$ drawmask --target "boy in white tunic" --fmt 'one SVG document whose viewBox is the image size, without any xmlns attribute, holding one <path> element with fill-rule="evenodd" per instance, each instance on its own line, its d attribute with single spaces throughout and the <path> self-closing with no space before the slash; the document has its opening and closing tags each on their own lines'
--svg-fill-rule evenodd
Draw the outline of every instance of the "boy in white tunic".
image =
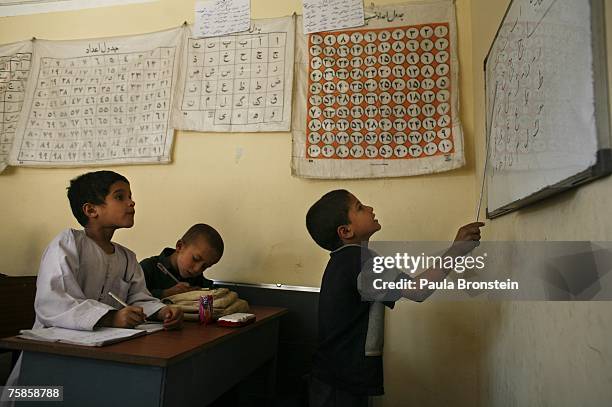
<svg viewBox="0 0 612 407">
<path fill-rule="evenodd" d="M 144 322 L 146 316 L 161 320 L 167 329 L 178 328 L 182 322 L 182 313 L 179 309 L 168 307 L 152 296 L 146 288 L 144 276 L 133 252 L 111 240 L 116 229 L 132 227 L 134 223 L 135 207 L 128 180 L 121 175 L 111 171 L 97 171 L 84 174 L 72 180 L 68 189 L 68 197 L 73 214 L 85 230 L 66 229 L 53 240 L 43 254 L 37 281 L 37 290 L 35 302 L 36 319 L 34 328 L 46 326 L 57 326 L 70 329 L 91 330 L 96 326 L 108 326 L 130 328 Z M 113 293 L 130 306 L 122 308 L 108 293 Z"/>
<path fill-rule="evenodd" d="M 143 272 L 132 251 L 111 241 L 115 229 L 132 227 L 134 223 L 135 203 L 132 198 L 129 182 L 124 176 L 111 171 L 97 171 L 84 174 L 72 180 L 68 189 L 68 198 L 74 215 L 85 230 L 66 229 L 53 239 L 43 254 L 38 275 L 35 302 L 36 319 L 33 328 L 50 327 L 54 326 L 80 330 L 91 330 L 99 326 L 130 328 L 142 323 L 148 318 L 163 321 L 165 329 L 176 329 L 181 327 L 183 315 L 180 309 L 166 306 L 150 294 L 146 287 Z M 20 360 L 12 373 L 6 385 L 18 379 Z M 129 305 L 123 308 L 108 293 L 110 292 Z"/>
</svg>

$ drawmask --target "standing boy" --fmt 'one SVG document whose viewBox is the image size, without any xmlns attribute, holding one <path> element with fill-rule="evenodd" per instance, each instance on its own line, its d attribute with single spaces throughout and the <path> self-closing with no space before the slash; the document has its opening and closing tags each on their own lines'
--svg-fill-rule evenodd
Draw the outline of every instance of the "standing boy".
<svg viewBox="0 0 612 407">
<path fill-rule="evenodd" d="M 147 287 L 155 297 L 161 298 L 201 288 L 212 288 L 214 282 L 203 277 L 203 272 L 217 263 L 223 255 L 224 243 L 219 233 L 212 227 L 206 224 L 196 224 L 189 228 L 182 238 L 177 241 L 175 249 L 165 247 L 159 255 L 142 260 L 140 264 L 144 272 Z M 167 270 L 173 277 L 169 276 L 163 270 Z"/>
<path fill-rule="evenodd" d="M 381 228 L 373 212 L 373 208 L 362 204 L 358 199 L 346 190 L 335 190 L 324 195 L 309 210 L 306 217 L 306 226 L 311 236 L 318 245 L 332 252 L 322 279 L 319 301 L 318 346 L 314 358 L 309 395 L 311 407 L 364 407 L 368 405 L 368 396 L 384 395 L 382 355 L 384 328 L 384 306 L 393 308 L 394 302 L 368 302 L 363 300 L 358 288 L 362 268 L 371 258 L 362 258 L 361 243 L 369 241 L 370 237 Z M 468 252 L 478 244 L 482 223 L 476 222 L 459 228 L 453 247 L 446 254 L 452 256 L 459 256 Z M 397 300 L 401 295 L 420 302 L 431 294 L 432 290 L 410 290 L 406 292 L 393 293 Z M 418 277 L 434 281 L 442 281 L 451 270 L 428 269 Z"/>
</svg>

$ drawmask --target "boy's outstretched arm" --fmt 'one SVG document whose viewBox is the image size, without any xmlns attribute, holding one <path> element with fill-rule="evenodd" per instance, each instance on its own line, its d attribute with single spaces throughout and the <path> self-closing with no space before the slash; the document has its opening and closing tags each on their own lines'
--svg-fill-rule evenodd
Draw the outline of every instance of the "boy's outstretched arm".
<svg viewBox="0 0 612 407">
<path fill-rule="evenodd" d="M 449 256 L 456 257 L 466 255 L 480 244 L 481 235 L 480 228 L 486 225 L 482 222 L 473 222 L 460 227 L 457 233 L 453 243 L 449 249 L 441 257 Z M 431 282 L 436 282 L 443 281 L 453 269 L 449 268 L 435 268 L 431 267 L 411 280 L 416 282 L 417 287 L 420 287 L 420 281 L 424 279 Z M 413 289 L 403 290 L 402 296 L 414 301 L 421 302 L 428 298 L 436 290 L 423 288 L 424 289 Z"/>
<path fill-rule="evenodd" d="M 472 222 L 459 228 L 451 248 L 447 251 L 446 255 L 451 256 L 461 256 L 466 254 L 480 245 L 481 233 L 480 228 L 486 225 L 482 222 Z"/>
</svg>

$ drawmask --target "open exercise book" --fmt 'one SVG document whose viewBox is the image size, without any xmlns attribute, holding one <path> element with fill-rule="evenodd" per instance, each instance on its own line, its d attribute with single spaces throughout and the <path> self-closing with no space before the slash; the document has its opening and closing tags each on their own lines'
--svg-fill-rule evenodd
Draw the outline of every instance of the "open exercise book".
<svg viewBox="0 0 612 407">
<path fill-rule="evenodd" d="M 163 329 L 163 325 L 155 323 L 147 323 L 136 326 L 134 329 L 129 329 L 105 327 L 97 328 L 92 331 L 82 331 L 55 327 L 26 330 L 21 330 L 18 337 L 26 339 L 53 342 L 58 342 L 77 345 L 88 346 L 103 346 L 161 330 Z"/>
</svg>

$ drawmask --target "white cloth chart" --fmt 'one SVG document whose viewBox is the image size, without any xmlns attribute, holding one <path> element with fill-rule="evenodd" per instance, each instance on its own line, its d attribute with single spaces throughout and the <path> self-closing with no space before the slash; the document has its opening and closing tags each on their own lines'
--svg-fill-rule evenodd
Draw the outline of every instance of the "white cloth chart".
<svg viewBox="0 0 612 407">
<path fill-rule="evenodd" d="M 9 161 L 10 165 L 43 166 L 72 166 L 169 162 L 174 131 L 170 124 L 170 112 L 176 83 L 183 29 L 176 29 L 137 36 L 65 41 L 35 40 L 31 76 L 26 91 L 23 112 L 19 120 Z"/>
<path fill-rule="evenodd" d="M 32 41 L 21 42 L 0 46 L 0 173 L 4 170 L 8 162 L 8 158 L 13 142 L 18 120 L 22 109 L 28 77 L 29 77 L 32 54 Z"/>
<path fill-rule="evenodd" d="M 253 20 L 249 32 L 217 37 L 199 39 L 194 37 L 189 27 L 184 44 L 183 59 L 179 81 L 179 93 L 173 111 L 173 124 L 177 129 L 201 131 L 257 132 L 272 131 L 286 131 L 290 130 L 295 28 L 295 17 Z"/>
<path fill-rule="evenodd" d="M 458 109 L 458 66 L 456 25 L 454 3 L 449 0 L 365 8 L 366 25 L 357 29 L 320 32 L 306 36 L 301 33 L 302 24 L 298 21 L 296 39 L 296 88 L 292 131 L 293 135 L 292 170 L 294 175 L 309 178 L 372 178 L 405 176 L 439 172 L 461 167 L 464 163 L 463 139 Z"/>
</svg>

